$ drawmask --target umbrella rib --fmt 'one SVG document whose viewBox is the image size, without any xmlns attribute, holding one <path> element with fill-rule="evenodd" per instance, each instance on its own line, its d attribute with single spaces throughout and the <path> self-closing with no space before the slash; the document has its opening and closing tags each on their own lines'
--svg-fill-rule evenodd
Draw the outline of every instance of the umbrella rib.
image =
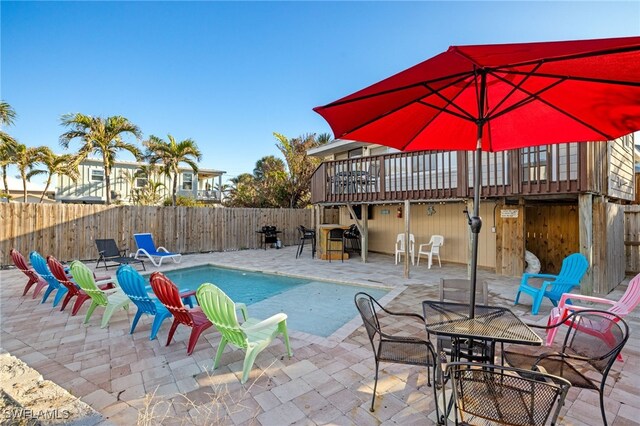
<svg viewBox="0 0 640 426">
<path fill-rule="evenodd" d="M 578 53 L 570 55 L 565 55 L 541 59 L 540 58 L 512 64 L 498 66 L 491 69 L 506 72 L 505 68 L 519 67 L 537 63 L 541 61 L 546 63 L 563 61 L 593 57 L 598 57 L 608 55 L 612 55 L 632 52 L 640 50 L 640 45 L 634 45 L 636 46 L 621 47 L 596 51 L 592 51 L 584 53 Z M 458 51 L 455 52 L 458 53 L 469 59 L 467 56 Z"/>
<path fill-rule="evenodd" d="M 576 76 L 562 75 L 547 73 L 535 73 L 531 74 L 523 71 L 509 70 L 497 70 L 500 72 L 505 74 L 520 75 L 531 75 L 536 77 L 555 78 L 562 78 L 568 80 L 575 81 L 579 81 L 593 83 L 598 83 L 616 85 L 621 86 L 640 87 L 640 82 L 628 81 L 605 79 L 601 79 L 589 77 L 582 77 Z"/>
<path fill-rule="evenodd" d="M 416 137 L 438 117 L 441 113 L 447 113 L 469 121 L 475 121 L 475 118 L 457 105 L 454 100 L 471 84 L 471 80 L 463 89 L 459 91 L 457 95 L 450 99 L 445 98 L 440 92 L 434 92 L 431 88 L 427 86 L 435 94 L 447 102 L 446 107 L 439 107 L 420 100 L 416 102 L 435 109 L 439 111 L 419 129 L 400 149 L 403 150 L 414 141 Z M 450 104 L 462 112 L 462 114 L 445 109 Z"/>
<path fill-rule="evenodd" d="M 497 105 L 487 112 L 487 116 L 491 116 L 495 111 L 499 109 L 502 104 L 518 90 L 521 89 L 520 88 L 542 64 L 538 63 L 531 72 L 527 73 L 525 77 L 515 86 L 512 89 L 503 99 L 499 101 Z M 489 70 L 488 73 L 499 79 L 501 78 L 495 73 Z M 521 105 L 524 103 L 520 102 L 516 103 Z"/>
<path fill-rule="evenodd" d="M 445 88 L 464 80 L 474 74 L 471 72 L 465 72 L 461 73 L 453 74 L 431 80 L 418 82 L 408 85 L 396 88 L 370 94 L 349 99 L 335 101 L 324 106 L 313 109 L 326 109 L 372 98 L 402 91 L 421 86 L 428 87 L 427 84 L 436 83 L 440 81 L 456 78 L 457 79 L 443 88 Z M 367 90 L 366 88 L 361 90 Z"/>
<path fill-rule="evenodd" d="M 518 89 L 530 97 L 526 101 L 522 101 L 519 106 L 515 105 L 496 114 L 488 119 L 494 119 L 511 111 L 520 106 L 533 101 L 534 99 L 542 103 L 575 121 L 601 135 L 609 140 L 615 139 L 610 135 L 605 133 L 593 126 L 580 119 L 574 115 L 562 109 L 538 96 L 540 92 L 536 93 L 532 93 L 522 88 Z M 495 76 L 508 84 L 514 84 L 497 75 Z M 542 91 L 545 91 L 561 82 L 560 80 L 553 85 L 547 87 Z"/>
</svg>

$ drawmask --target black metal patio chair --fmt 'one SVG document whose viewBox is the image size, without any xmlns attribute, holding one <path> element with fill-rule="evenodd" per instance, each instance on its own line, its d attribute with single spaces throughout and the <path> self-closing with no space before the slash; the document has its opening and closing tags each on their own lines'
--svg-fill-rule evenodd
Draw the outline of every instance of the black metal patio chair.
<svg viewBox="0 0 640 426">
<path fill-rule="evenodd" d="M 312 258 L 316 257 L 315 256 L 316 250 L 316 233 L 314 229 L 307 228 L 302 225 L 301 224 L 298 228 L 299 236 L 300 240 L 299 241 L 298 249 L 296 253 L 296 259 L 301 255 L 303 250 L 306 239 L 311 241 Z"/>
<path fill-rule="evenodd" d="M 355 304 L 361 316 L 374 353 L 375 363 L 375 377 L 372 400 L 370 411 L 374 412 L 374 407 L 380 362 L 399 363 L 427 367 L 427 385 L 431 386 L 430 368 L 434 367 L 433 379 L 435 384 L 436 355 L 432 344 L 427 340 L 421 338 L 389 335 L 382 331 L 376 308 L 388 316 L 395 318 L 411 318 L 420 322 L 424 328 L 424 320 L 421 315 L 410 313 L 396 313 L 386 310 L 371 296 L 362 292 L 355 294 Z M 433 386 L 434 398 L 437 398 L 435 386 Z"/>
<path fill-rule="evenodd" d="M 114 239 L 96 239 L 95 241 L 99 254 L 96 266 L 96 268 L 101 267 L 99 262 L 103 262 L 103 267 L 108 270 L 108 266 L 118 266 L 121 264 L 140 264 L 146 272 L 146 268 L 143 260 L 126 256 L 127 249 L 119 249 Z M 108 264 L 107 262 L 113 262 L 112 264 Z"/>
<path fill-rule="evenodd" d="M 504 352 L 504 357 L 508 364 L 518 368 L 543 370 L 550 374 L 565 378 L 575 387 L 595 390 L 599 392 L 602 419 L 605 426 L 607 422 L 604 403 L 604 391 L 607 378 L 613 364 L 629 338 L 629 328 L 625 321 L 617 315 L 607 311 L 593 309 L 576 311 L 570 314 L 564 322 L 560 322 L 551 326 L 543 326 L 529 325 L 536 328 L 547 329 L 561 326 L 566 323 L 571 324 L 567 331 L 562 346 L 558 346 L 532 349 L 513 345 L 506 348 Z"/>
<path fill-rule="evenodd" d="M 358 229 L 357 225 L 353 224 L 348 228 L 350 229 L 345 230 L 343 235 L 345 243 L 345 251 L 355 251 L 360 252 L 361 248 L 361 235 Z"/>
<path fill-rule="evenodd" d="M 521 370 L 508 367 L 467 362 L 455 362 L 447 365 L 447 376 L 452 384 L 454 417 L 456 425 L 499 424 L 518 426 L 544 426 L 549 420 L 551 425 L 555 425 L 568 390 L 571 385 L 567 380 L 537 371 Z"/>
</svg>

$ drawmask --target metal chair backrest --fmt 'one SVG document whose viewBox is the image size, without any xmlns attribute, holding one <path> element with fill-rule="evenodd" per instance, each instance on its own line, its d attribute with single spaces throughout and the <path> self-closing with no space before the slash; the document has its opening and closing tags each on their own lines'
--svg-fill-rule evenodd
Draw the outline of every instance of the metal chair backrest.
<svg viewBox="0 0 640 426">
<path fill-rule="evenodd" d="M 300 238 L 303 239 L 311 239 L 315 238 L 315 230 L 313 229 L 307 228 L 302 225 L 298 226 L 298 230 L 300 234 Z"/>
<path fill-rule="evenodd" d="M 118 247 L 114 239 L 96 239 L 95 241 L 98 251 L 101 252 L 104 257 L 117 257 L 121 255 L 121 252 Z"/>
<path fill-rule="evenodd" d="M 476 363 L 456 362 L 447 365 L 447 372 L 451 380 L 456 412 L 456 424 L 471 420 L 475 417 L 497 423 L 518 426 L 544 426 L 550 418 L 554 425 L 567 393 L 571 385 L 567 380 L 535 371 L 523 370 L 495 365 L 480 366 Z"/>
<path fill-rule="evenodd" d="M 121 265 L 116 272 L 118 283 L 124 292 L 142 312 L 143 312 L 155 315 L 157 312 L 156 305 L 147 293 L 145 280 L 131 265 Z"/>
<path fill-rule="evenodd" d="M 585 358 L 587 362 L 603 375 L 603 381 L 605 380 L 609 370 L 629 338 L 629 328 L 626 322 L 619 316 L 610 312 L 592 309 L 578 311 L 569 315 L 565 321 L 570 326 L 563 343 L 562 353 L 573 353 Z"/>
<path fill-rule="evenodd" d="M 150 280 L 151 286 L 155 294 L 163 305 L 168 309 L 178 322 L 192 327 L 194 323 L 193 318 L 187 307 L 184 306 L 177 287 L 170 279 L 160 272 L 155 272 L 151 275 Z"/>
<path fill-rule="evenodd" d="M 373 297 L 363 292 L 358 292 L 354 298 L 355 304 L 359 312 L 362 319 L 374 352 L 377 358 L 377 348 L 375 342 L 376 335 L 380 336 L 381 333 L 380 326 L 375 310 L 374 300 Z"/>
<path fill-rule="evenodd" d="M 328 238 L 329 240 L 334 241 L 341 241 L 344 235 L 344 230 L 340 228 L 334 228 L 330 230 L 329 229 Z"/>
<path fill-rule="evenodd" d="M 441 277 L 439 285 L 439 300 L 444 301 L 464 303 L 469 303 L 470 284 L 470 280 L 466 279 L 442 279 Z M 476 288 L 476 304 L 488 305 L 488 283 L 484 280 L 478 282 Z"/>
</svg>

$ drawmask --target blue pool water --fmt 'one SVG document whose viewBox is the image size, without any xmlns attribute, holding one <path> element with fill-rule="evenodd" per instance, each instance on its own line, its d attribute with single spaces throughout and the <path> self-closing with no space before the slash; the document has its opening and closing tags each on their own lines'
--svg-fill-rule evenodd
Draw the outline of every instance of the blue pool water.
<svg viewBox="0 0 640 426">
<path fill-rule="evenodd" d="M 329 336 L 343 325 L 358 315 L 353 299 L 357 292 L 364 291 L 378 299 L 388 293 L 386 289 L 363 287 L 320 281 L 216 267 L 203 266 L 171 271 L 165 274 L 181 289 L 197 289 L 202 283 L 209 282 L 219 286 L 233 301 L 247 304 L 250 316 L 265 319 L 278 312 L 285 312 L 288 316 L 287 324 L 290 329 L 324 337 Z"/>
</svg>

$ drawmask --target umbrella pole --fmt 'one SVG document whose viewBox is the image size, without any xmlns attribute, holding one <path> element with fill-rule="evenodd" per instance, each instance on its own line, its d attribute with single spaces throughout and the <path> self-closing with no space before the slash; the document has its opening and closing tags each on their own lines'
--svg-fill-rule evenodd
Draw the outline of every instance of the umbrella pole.
<svg viewBox="0 0 640 426">
<path fill-rule="evenodd" d="M 478 134 L 477 145 L 475 153 L 474 176 L 474 193 L 473 214 L 469 219 L 472 241 L 471 268 L 470 285 L 470 299 L 469 318 L 474 318 L 475 314 L 476 285 L 477 275 L 478 240 L 480 231 L 482 225 L 482 221 L 479 215 L 480 194 L 481 184 L 481 164 L 482 142 L 482 124 L 478 124 Z"/>
</svg>

